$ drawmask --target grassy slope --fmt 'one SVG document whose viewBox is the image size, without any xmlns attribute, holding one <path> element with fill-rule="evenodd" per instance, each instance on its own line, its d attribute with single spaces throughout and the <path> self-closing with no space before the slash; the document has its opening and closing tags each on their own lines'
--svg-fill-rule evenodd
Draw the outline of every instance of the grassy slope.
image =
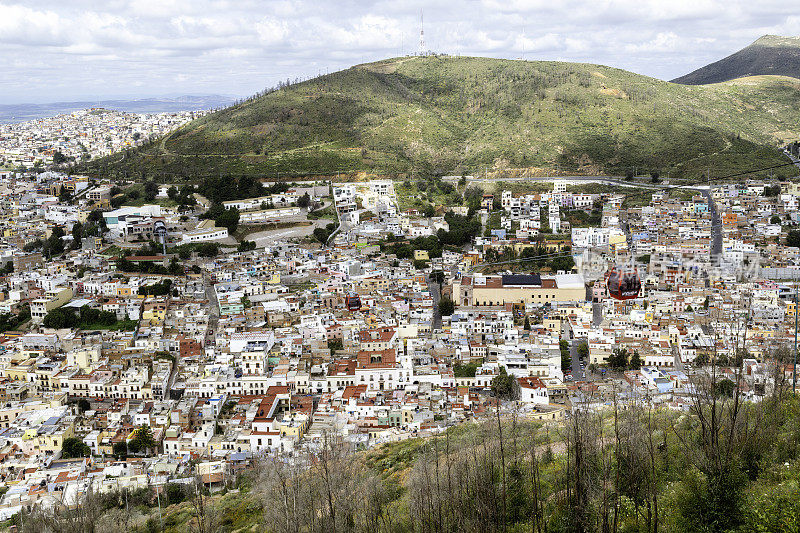
<svg viewBox="0 0 800 533">
<path fill-rule="evenodd" d="M 452 172 L 473 171 L 484 166 L 565 168 L 571 171 L 624 173 L 629 167 L 678 175 L 723 174 L 730 170 L 786 161 L 769 145 L 800 137 L 800 81 L 778 77 L 759 77 L 706 86 L 678 85 L 599 65 L 472 58 L 411 57 L 361 65 L 274 92 L 194 121 L 163 140 L 124 157 L 116 156 L 91 164 L 94 171 L 103 171 L 108 161 L 118 161 L 113 167 L 127 175 L 158 174 L 188 179 L 222 173 L 266 176 L 324 174 L 348 171 L 403 173 L 413 170 Z"/>
</svg>

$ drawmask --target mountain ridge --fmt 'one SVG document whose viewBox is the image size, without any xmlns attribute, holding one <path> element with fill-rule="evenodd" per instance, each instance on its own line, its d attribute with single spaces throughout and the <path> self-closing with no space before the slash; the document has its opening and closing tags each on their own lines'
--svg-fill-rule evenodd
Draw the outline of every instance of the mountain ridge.
<svg viewBox="0 0 800 533">
<path fill-rule="evenodd" d="M 697 69 L 683 76 L 673 79 L 673 83 L 692 85 L 702 85 L 727 81 L 738 78 L 761 75 L 782 75 L 800 79 L 800 37 L 788 37 L 772 35 L 764 35 L 746 47 L 726 57 Z"/>
<path fill-rule="evenodd" d="M 537 168 L 624 174 L 632 170 L 677 175 L 717 173 L 781 161 L 776 145 L 800 137 L 800 90 L 794 79 L 773 76 L 737 83 L 698 87 L 679 85 L 597 64 L 459 57 L 409 56 L 363 64 L 271 91 L 191 122 L 160 141 L 125 154 L 90 163 L 82 171 L 122 176 L 172 175 L 176 179 L 194 180 L 206 175 L 247 175 L 277 179 L 283 176 L 335 175 L 339 172 L 401 174 L 466 172 L 486 168 Z"/>
</svg>

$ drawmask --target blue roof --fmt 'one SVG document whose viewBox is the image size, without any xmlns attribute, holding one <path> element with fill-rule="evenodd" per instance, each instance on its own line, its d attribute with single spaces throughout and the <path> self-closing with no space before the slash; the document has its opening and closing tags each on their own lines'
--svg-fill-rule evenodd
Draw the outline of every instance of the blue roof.
<svg viewBox="0 0 800 533">
<path fill-rule="evenodd" d="M 507 275 L 502 275 L 502 286 L 511 285 L 541 285 L 542 283 L 541 278 L 539 274 L 525 275 L 527 274 L 511 274 Z"/>
</svg>

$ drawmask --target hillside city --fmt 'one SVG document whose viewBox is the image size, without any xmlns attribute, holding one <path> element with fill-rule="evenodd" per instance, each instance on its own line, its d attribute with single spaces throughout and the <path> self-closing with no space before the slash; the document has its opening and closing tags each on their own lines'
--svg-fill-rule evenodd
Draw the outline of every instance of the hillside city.
<svg viewBox="0 0 800 533">
<path fill-rule="evenodd" d="M 86 161 L 140 145 L 149 140 L 159 137 L 192 120 L 205 115 L 206 111 L 193 111 L 138 114 L 98 108 L 93 108 L 36 120 L 16 123 L 0 123 L 0 167 L 26 169 L 36 167 L 43 170 L 45 166 L 52 164 L 62 164 L 72 161 Z"/>
<path fill-rule="evenodd" d="M 657 179 L 550 178 L 538 181 L 485 181 L 467 176 L 352 181 L 238 182 L 225 200 L 203 196 L 204 186 L 152 182 L 125 184 L 57 172 L 1 170 L 2 224 L 0 326 L 0 521 L 40 505 L 74 504 L 88 491 L 101 493 L 163 485 L 197 477 L 212 490 L 223 488 L 264 455 L 292 457 L 334 435 L 358 449 L 432 435 L 500 413 L 556 424 L 580 410 L 603 410 L 621 400 L 685 413 L 691 408 L 694 378 L 715 372 L 755 403 L 794 382 L 791 343 L 796 331 L 797 280 L 800 275 L 800 183 L 751 181 L 671 187 Z M 631 293 L 623 300 L 607 280 L 614 269 L 628 276 Z M 129 124 L 124 129 L 149 134 L 179 118 L 153 117 L 148 126 Z"/>
<path fill-rule="evenodd" d="M 0 533 L 800 533 L 800 342 L 800 18 L 787 2 L 452 2 L 447 4 L 360 2 L 40 2 L 0 0 L 0 319 Z"/>
</svg>

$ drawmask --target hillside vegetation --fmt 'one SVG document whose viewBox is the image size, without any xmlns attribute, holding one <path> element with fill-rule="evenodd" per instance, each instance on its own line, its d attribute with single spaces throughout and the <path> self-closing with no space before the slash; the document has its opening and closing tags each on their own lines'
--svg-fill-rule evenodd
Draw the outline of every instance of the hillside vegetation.
<svg viewBox="0 0 800 533">
<path fill-rule="evenodd" d="M 750 45 L 720 60 L 700 68 L 686 75 L 672 81 L 678 83 L 695 85 L 724 82 L 738 78 L 761 75 L 776 75 L 800 78 L 800 37 L 783 37 L 771 35 L 767 35 L 760 38 Z"/>
<path fill-rule="evenodd" d="M 479 172 L 486 168 L 547 168 L 569 172 L 626 174 L 635 168 L 638 174 L 655 171 L 673 176 L 723 175 L 731 171 L 787 162 L 774 147 L 800 136 L 800 82 L 791 78 L 761 77 L 702 87 L 679 85 L 599 65 L 460 57 L 406 57 L 362 65 L 285 87 L 191 122 L 167 137 L 146 146 L 93 162 L 78 170 L 115 177 L 195 180 L 205 176 L 239 176 L 334 175 L 338 172 L 391 174 Z M 794 175 L 794 169 L 784 169 L 781 175 Z"/>
</svg>

